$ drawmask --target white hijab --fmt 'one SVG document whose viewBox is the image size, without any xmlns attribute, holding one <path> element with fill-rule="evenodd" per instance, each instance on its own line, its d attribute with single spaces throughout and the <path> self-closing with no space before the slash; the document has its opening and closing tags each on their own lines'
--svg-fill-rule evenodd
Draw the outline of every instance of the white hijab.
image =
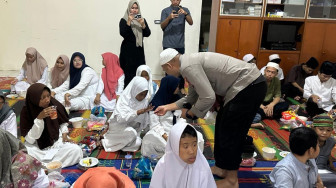
<svg viewBox="0 0 336 188">
<path fill-rule="evenodd" d="M 137 68 L 136 72 L 136 76 L 141 76 L 142 71 L 146 71 L 147 72 L 149 76 L 148 87 L 148 93 L 146 97 L 146 99 L 150 102 L 153 97 L 155 91 L 153 89 L 153 83 L 151 70 L 149 66 L 145 65 L 141 65 Z"/>
<path fill-rule="evenodd" d="M 111 117 L 111 119 L 115 117 L 117 115 L 122 115 L 120 116 L 127 115 L 125 112 L 125 108 L 130 108 L 133 110 L 137 110 L 146 108 L 149 105 L 148 100 L 144 99 L 142 101 L 138 101 L 135 97 L 140 93 L 146 90 L 148 90 L 148 82 L 145 78 L 141 77 L 135 76 L 123 91 L 118 100 L 117 103 L 116 107 Z M 145 126 L 147 125 L 149 120 L 149 116 L 147 112 L 143 114 L 139 115 L 134 121 L 138 122 L 142 124 L 141 126 Z M 146 98 L 149 95 L 147 94 Z"/>
<path fill-rule="evenodd" d="M 150 184 L 150 188 L 170 188 L 174 187 L 183 188 L 216 188 L 216 185 L 208 163 L 204 156 L 198 147 L 197 153 L 196 160 L 193 164 L 188 164 L 183 161 L 179 156 L 179 148 L 181 135 L 188 124 L 181 118 L 172 128 L 169 135 L 164 155 L 159 161 L 155 168 Z"/>
</svg>

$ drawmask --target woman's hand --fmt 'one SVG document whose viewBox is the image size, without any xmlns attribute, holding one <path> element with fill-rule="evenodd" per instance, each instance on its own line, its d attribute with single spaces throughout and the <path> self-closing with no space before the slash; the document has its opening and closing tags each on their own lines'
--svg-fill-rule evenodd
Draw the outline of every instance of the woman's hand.
<svg viewBox="0 0 336 188">
<path fill-rule="evenodd" d="M 70 99 L 69 98 L 71 95 L 67 93 L 64 95 L 64 100 L 65 106 L 71 106 Z"/>
<path fill-rule="evenodd" d="M 101 95 L 97 93 L 95 99 L 94 100 L 94 104 L 99 105 L 100 103 L 100 97 Z"/>
<path fill-rule="evenodd" d="M 144 18 L 138 18 L 137 20 L 141 25 L 143 30 L 146 26 L 144 20 Z"/>
<path fill-rule="evenodd" d="M 130 26 L 131 22 L 134 18 L 134 15 L 131 13 L 129 13 L 127 23 L 128 26 Z"/>
<path fill-rule="evenodd" d="M 62 136 L 62 141 L 64 142 L 68 142 L 76 144 L 77 143 L 73 140 L 69 138 L 68 137 L 67 133 L 63 133 Z"/>
<path fill-rule="evenodd" d="M 50 106 L 51 107 L 48 107 L 42 110 L 37 117 L 37 119 L 41 119 L 40 120 L 50 116 L 51 112 L 55 110 Z"/>
</svg>

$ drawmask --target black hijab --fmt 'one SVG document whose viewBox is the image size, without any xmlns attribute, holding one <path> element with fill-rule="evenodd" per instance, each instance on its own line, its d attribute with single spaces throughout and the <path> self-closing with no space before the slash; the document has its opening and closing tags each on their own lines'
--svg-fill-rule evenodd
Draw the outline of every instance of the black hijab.
<svg viewBox="0 0 336 188">
<path fill-rule="evenodd" d="M 159 89 L 152 100 L 151 103 L 154 107 L 153 111 L 154 110 L 159 106 L 169 104 L 176 101 L 178 99 L 176 95 L 174 93 L 179 83 L 179 78 L 173 77 L 175 76 L 169 76 L 169 75 L 161 79 L 161 81 Z"/>
<path fill-rule="evenodd" d="M 85 67 L 89 67 L 90 66 L 86 65 L 85 58 L 83 54 L 79 52 L 75 52 L 74 54 L 73 52 L 70 62 L 70 85 L 69 89 L 71 89 L 75 87 L 80 81 L 82 72 Z M 82 60 L 82 67 L 78 69 L 74 67 L 73 62 L 73 61 L 76 56 L 80 57 Z"/>
</svg>

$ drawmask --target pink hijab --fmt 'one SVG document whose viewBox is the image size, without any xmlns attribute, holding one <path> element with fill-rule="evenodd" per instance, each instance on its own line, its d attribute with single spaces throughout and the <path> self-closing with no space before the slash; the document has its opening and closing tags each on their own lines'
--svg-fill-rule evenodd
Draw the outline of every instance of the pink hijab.
<svg viewBox="0 0 336 188">
<path fill-rule="evenodd" d="M 46 61 L 35 48 L 31 47 L 26 49 L 26 54 L 34 55 L 35 58 L 34 62 L 30 63 L 29 63 L 26 58 L 25 60 L 22 67 L 24 68 L 26 74 L 27 80 L 28 83 L 31 84 L 35 83 L 39 80 L 40 80 L 43 74 L 44 70 L 48 65 Z"/>
<path fill-rule="evenodd" d="M 55 65 L 52 70 L 51 72 L 51 76 L 52 80 L 51 81 L 51 85 L 53 89 L 62 85 L 65 80 L 66 80 L 69 75 L 70 64 L 69 63 L 69 58 L 65 55 L 61 55 L 57 57 Z M 59 70 L 56 66 L 57 61 L 60 57 L 63 60 L 64 64 L 63 70 Z"/>
<path fill-rule="evenodd" d="M 113 99 L 116 99 L 116 94 L 115 92 L 117 88 L 118 83 L 118 79 L 124 74 L 123 70 L 120 68 L 120 64 L 119 61 L 118 56 L 110 52 L 105 52 L 107 53 L 102 54 L 105 64 L 105 66 L 102 70 L 102 77 L 104 85 L 104 92 L 109 101 Z"/>
</svg>

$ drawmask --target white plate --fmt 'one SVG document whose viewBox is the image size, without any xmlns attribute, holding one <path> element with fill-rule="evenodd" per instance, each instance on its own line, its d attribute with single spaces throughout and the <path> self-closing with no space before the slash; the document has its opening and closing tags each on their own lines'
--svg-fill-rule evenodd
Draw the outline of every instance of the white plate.
<svg viewBox="0 0 336 188">
<path fill-rule="evenodd" d="M 97 165 L 99 162 L 100 161 L 96 158 L 92 157 L 86 157 L 88 158 L 84 158 L 80 160 L 79 164 L 84 167 L 87 168 L 93 167 Z M 83 162 L 83 161 L 91 159 L 91 165 L 88 165 Z"/>
<path fill-rule="evenodd" d="M 18 96 L 17 94 L 8 94 L 6 97 L 10 99 L 15 98 L 19 97 Z"/>
<path fill-rule="evenodd" d="M 278 154 L 282 157 L 285 157 L 291 152 L 287 151 L 282 151 Z"/>
</svg>

